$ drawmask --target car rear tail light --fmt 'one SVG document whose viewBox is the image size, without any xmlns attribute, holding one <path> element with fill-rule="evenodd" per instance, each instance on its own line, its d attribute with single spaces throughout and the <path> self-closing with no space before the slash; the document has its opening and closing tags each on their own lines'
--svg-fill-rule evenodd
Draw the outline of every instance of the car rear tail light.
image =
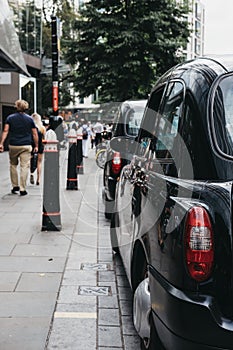
<svg viewBox="0 0 233 350">
<path fill-rule="evenodd" d="M 213 240 L 213 234 L 212 227 L 209 216 L 207 212 L 204 208 L 200 207 L 194 207 L 189 210 L 187 217 L 185 228 L 185 255 L 187 267 L 188 271 L 192 278 L 199 282 L 203 281 L 209 278 L 211 274 L 213 266 L 214 257 Z"/>
<path fill-rule="evenodd" d="M 118 174 L 120 172 L 121 168 L 121 161 L 120 152 L 114 152 L 113 158 L 112 161 L 112 170 L 114 174 Z"/>
</svg>

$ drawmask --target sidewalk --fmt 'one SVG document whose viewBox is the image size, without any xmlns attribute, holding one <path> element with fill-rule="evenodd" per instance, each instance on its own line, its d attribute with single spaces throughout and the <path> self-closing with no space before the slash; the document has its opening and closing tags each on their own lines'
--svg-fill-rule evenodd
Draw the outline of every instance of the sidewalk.
<svg viewBox="0 0 233 350">
<path fill-rule="evenodd" d="M 133 328 L 131 320 L 131 292 L 120 261 L 117 257 L 113 257 L 110 245 L 109 230 L 109 222 L 104 218 L 103 207 L 101 200 L 102 178 L 102 171 L 96 166 L 94 158 L 94 150 L 90 151 L 89 158 L 84 160 L 84 175 L 79 176 L 78 191 L 66 191 L 67 159 L 67 151 L 61 150 L 60 155 L 60 198 L 62 231 L 58 232 L 51 232 L 41 231 L 42 217 L 42 203 L 43 199 L 42 186 L 28 185 L 28 195 L 24 197 L 10 194 L 10 188 L 8 158 L 7 151 L 0 155 L 1 182 L 0 187 L 0 216 L 1 220 L 0 233 L 0 350 L 14 349 L 31 350 L 57 349 L 80 350 L 103 350 L 114 349 L 135 350 L 140 348 L 138 339 Z"/>
</svg>

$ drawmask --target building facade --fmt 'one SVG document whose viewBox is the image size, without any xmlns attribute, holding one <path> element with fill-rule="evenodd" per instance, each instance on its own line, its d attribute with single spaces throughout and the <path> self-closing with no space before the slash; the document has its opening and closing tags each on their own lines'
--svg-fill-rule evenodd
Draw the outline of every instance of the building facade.
<svg viewBox="0 0 233 350">
<path fill-rule="evenodd" d="M 205 10 L 204 6 L 201 2 L 200 0 L 190 0 L 190 5 L 191 11 L 188 17 L 188 20 L 190 24 L 190 27 L 192 31 L 190 38 L 190 39 L 187 45 L 187 49 L 186 53 L 187 59 L 192 59 L 203 55 L 204 53 L 204 37 L 205 15 Z"/>
</svg>

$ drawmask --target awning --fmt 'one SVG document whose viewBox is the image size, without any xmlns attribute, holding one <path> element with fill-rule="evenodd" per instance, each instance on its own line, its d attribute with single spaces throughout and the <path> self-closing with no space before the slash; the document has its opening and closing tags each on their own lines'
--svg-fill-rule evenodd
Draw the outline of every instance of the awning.
<svg viewBox="0 0 233 350">
<path fill-rule="evenodd" d="M 31 76 L 27 70 L 17 33 L 16 33 L 13 21 L 13 12 L 11 11 L 7 0 L 0 0 L 0 9 L 1 7 L 0 16 L 0 71 L 6 72 L 13 71 L 23 74 L 27 76 Z"/>
</svg>

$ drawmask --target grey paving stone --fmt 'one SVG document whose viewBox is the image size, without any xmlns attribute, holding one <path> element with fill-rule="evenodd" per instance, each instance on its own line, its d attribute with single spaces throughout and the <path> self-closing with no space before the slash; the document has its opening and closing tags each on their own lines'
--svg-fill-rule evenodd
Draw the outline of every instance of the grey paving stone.
<svg viewBox="0 0 233 350">
<path fill-rule="evenodd" d="M 90 232 L 94 233 L 97 232 L 98 228 L 97 223 L 95 222 L 87 222 L 87 220 L 82 219 L 78 219 L 77 223 L 75 227 L 75 233 L 83 233 Z"/>
<path fill-rule="evenodd" d="M 86 303 L 84 304 L 80 299 L 80 302 L 78 303 L 57 303 L 56 310 L 58 312 L 84 312 L 93 313 L 97 311 L 97 307 L 96 303 Z"/>
<path fill-rule="evenodd" d="M 63 303 L 79 303 L 95 305 L 96 303 L 96 296 L 90 296 L 78 295 L 78 290 L 79 286 L 78 285 L 76 286 L 62 286 L 62 287 L 59 294 L 58 302 Z"/>
<path fill-rule="evenodd" d="M 107 282 L 107 285 L 111 287 L 111 289 L 112 295 L 116 295 L 117 293 L 116 286 L 115 282 Z M 98 286 L 106 286 L 106 282 L 98 282 Z"/>
<path fill-rule="evenodd" d="M 15 292 L 11 293 L 8 292 L 4 293 L 0 293 L 0 317 L 47 317 L 51 316 L 55 306 L 56 298 L 57 297 L 56 293 L 34 292 Z"/>
<path fill-rule="evenodd" d="M 55 245 L 57 246 L 52 245 L 48 245 L 30 244 L 17 244 L 12 252 L 11 256 L 35 256 L 46 257 L 44 256 L 51 257 L 63 257 L 67 255 L 68 247 L 69 246 L 65 247 L 61 245 Z"/>
<path fill-rule="evenodd" d="M 59 286 L 61 282 L 62 274 L 60 273 L 22 273 L 19 282 L 17 286 L 16 291 L 24 291 L 24 292 L 28 291 L 55 292 L 59 291 Z"/>
<path fill-rule="evenodd" d="M 12 256 L 8 257 L 0 257 L 0 262 L 1 270 L 3 271 L 26 272 L 62 272 L 64 268 L 65 262 L 65 258 L 55 257 L 56 258 L 42 257 L 19 257 Z"/>
<path fill-rule="evenodd" d="M 119 287 L 118 285 L 119 298 L 122 300 L 132 300 L 133 295 L 132 291 L 130 287 Z"/>
<path fill-rule="evenodd" d="M 119 276 L 125 276 L 125 270 L 123 266 L 124 265 L 116 265 L 115 263 L 115 267 L 116 275 Z"/>
<path fill-rule="evenodd" d="M 129 316 L 132 315 L 132 301 L 124 300 L 120 300 L 120 303 L 121 315 L 125 316 Z"/>
<path fill-rule="evenodd" d="M 117 309 L 101 309 L 100 307 L 98 317 L 98 325 L 111 326 L 120 326 L 119 315 L 119 310 Z"/>
<path fill-rule="evenodd" d="M 140 344 L 140 338 L 137 336 L 124 336 L 124 340 L 125 350 L 139 350 L 141 349 Z"/>
<path fill-rule="evenodd" d="M 72 247 L 72 251 L 77 247 L 78 250 L 87 248 L 96 249 L 97 247 L 97 235 L 94 233 L 90 232 L 90 234 L 74 234 L 73 239 L 73 243 L 76 243 L 76 247 Z"/>
<path fill-rule="evenodd" d="M 98 274 L 98 281 L 101 282 L 115 282 L 115 278 L 116 279 L 114 271 L 99 271 Z"/>
<path fill-rule="evenodd" d="M 72 256 L 76 258 L 77 259 L 82 259 L 84 260 L 80 262 L 92 262 L 97 260 L 97 252 L 96 247 L 90 244 L 86 245 L 82 244 L 79 243 L 81 242 L 74 237 L 72 244 L 72 246 L 69 253 L 69 257 Z"/>
<path fill-rule="evenodd" d="M 10 255 L 13 250 L 13 249 L 15 245 L 15 243 L 2 242 L 2 244 L 0 244 L 0 256 L 5 255 Z"/>
<path fill-rule="evenodd" d="M 98 346 L 112 347 L 122 347 L 122 341 L 120 327 L 110 326 L 109 327 L 99 326 L 98 329 Z"/>
<path fill-rule="evenodd" d="M 111 262 L 112 260 L 112 253 L 108 252 L 104 253 L 103 251 L 102 253 L 98 255 L 98 261 L 101 262 Z"/>
<path fill-rule="evenodd" d="M 83 284 L 96 285 L 97 277 L 97 273 L 96 271 L 86 270 L 72 270 L 70 269 L 65 271 L 64 276 L 62 281 L 62 285 L 72 285 L 74 286 L 78 284 L 82 285 Z"/>
<path fill-rule="evenodd" d="M 0 292 L 5 291 L 5 292 L 8 291 L 10 292 L 15 290 L 15 288 L 20 276 L 20 273 L 18 272 L 0 272 Z"/>
<path fill-rule="evenodd" d="M 61 232 L 50 232 L 42 231 L 35 235 L 33 235 L 31 242 L 33 244 L 38 244 L 49 245 L 53 244 L 57 245 L 61 245 L 65 247 L 68 247 L 70 244 L 70 237 L 66 235 L 65 235 Z"/>
<path fill-rule="evenodd" d="M 133 322 L 133 316 L 131 315 L 129 316 L 121 316 L 122 328 L 123 335 L 133 335 L 137 336 L 137 333 L 134 327 Z"/>
<path fill-rule="evenodd" d="M 84 263 L 96 263 L 97 261 L 97 252 L 93 251 L 92 253 L 88 250 L 87 254 L 83 251 L 77 254 L 72 253 L 70 252 L 66 267 L 66 269 L 70 269 L 72 270 L 77 269 L 81 269 L 81 264 Z"/>
<path fill-rule="evenodd" d="M 123 348 L 122 347 L 112 346 L 111 348 L 107 347 L 98 347 L 98 350 L 113 350 L 111 349 L 123 350 Z"/>
<path fill-rule="evenodd" d="M 117 285 L 121 287 L 130 287 L 129 282 L 126 276 L 127 275 L 121 275 L 117 276 Z"/>
<path fill-rule="evenodd" d="M 96 350 L 96 319 L 91 320 L 86 318 L 85 320 L 81 319 L 65 318 L 67 319 L 54 319 L 51 336 L 48 343 L 47 350 L 57 349 L 68 350 L 76 350 L 78 349 L 82 350 L 86 349 L 91 350 Z"/>
<path fill-rule="evenodd" d="M 99 296 L 98 299 L 98 304 L 100 308 L 116 308 L 116 310 L 119 306 L 118 303 L 118 299 L 116 295 L 111 295 L 113 296 Z"/>
<path fill-rule="evenodd" d="M 123 350 L 123 348 L 121 347 L 117 347 L 115 346 L 110 348 L 108 347 L 98 347 L 98 350 L 110 350 L 114 349 L 119 350 Z"/>
<path fill-rule="evenodd" d="M 1 226 L 0 233 L 0 245 L 20 243 L 29 243 L 30 240 L 33 235 L 32 232 L 26 232 L 20 233 L 17 231 L 6 233 L 2 230 L 2 228 Z"/>
<path fill-rule="evenodd" d="M 0 318 L 0 348 L 3 350 L 20 350 L 18 349 L 27 350 L 43 350 L 46 342 L 47 335 L 49 330 L 50 322 L 50 317 L 30 317 L 24 318 L 18 317 L 16 318 Z"/>
</svg>

